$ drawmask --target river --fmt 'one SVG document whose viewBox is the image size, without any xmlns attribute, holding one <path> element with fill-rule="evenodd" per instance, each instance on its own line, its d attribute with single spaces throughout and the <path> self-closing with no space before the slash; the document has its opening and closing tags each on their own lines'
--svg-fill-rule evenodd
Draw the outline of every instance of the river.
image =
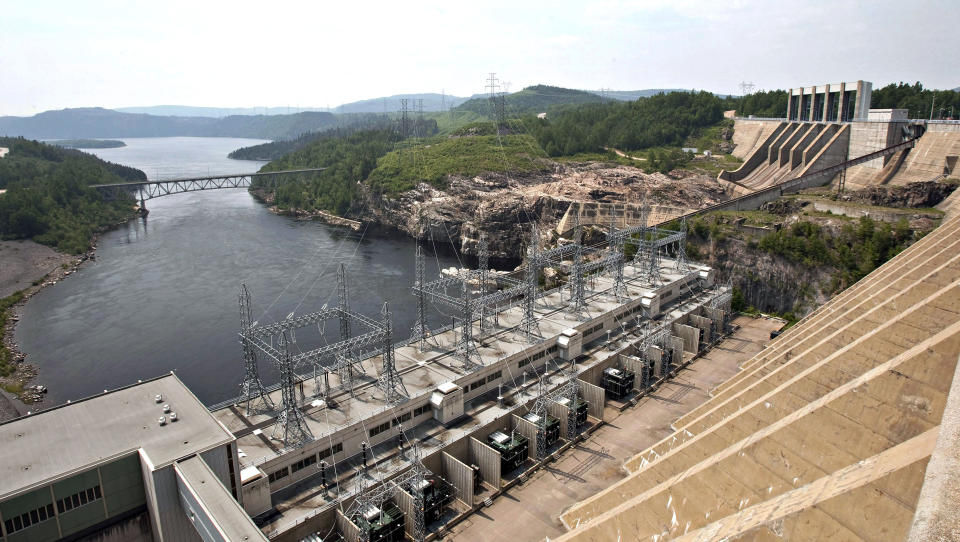
<svg viewBox="0 0 960 542">
<path fill-rule="evenodd" d="M 49 391 L 44 408 L 173 371 L 208 405 L 236 396 L 244 369 L 237 334 L 239 327 L 238 291 L 246 283 L 253 297 L 253 316 L 261 323 L 278 320 L 293 312 L 304 314 L 336 302 L 336 269 L 341 261 L 347 266 L 352 310 L 378 319 L 383 301 L 391 303 L 395 340 L 407 337 L 414 320 L 415 304 L 409 289 L 413 281 L 415 243 L 409 239 L 385 238 L 276 215 L 252 198 L 245 189 L 227 189 L 167 196 L 147 201 L 150 214 L 102 235 L 95 259 L 64 280 L 41 291 L 26 304 L 15 337 Z M 225 156 L 235 148 L 260 143 L 246 138 L 126 138 L 127 147 L 92 151 L 101 158 L 142 169 L 153 179 L 256 171 L 263 163 L 231 160 Z M 337 340 L 338 325 L 331 321 L 326 327 L 297 335 L 303 349 L 314 343 Z M 459 265 L 455 255 L 427 253 L 427 279 L 438 276 L 439 268 Z M 261 372 L 266 383 L 277 380 L 274 372 L 261 361 Z M 449 318 L 433 312 L 433 326 L 449 322 Z"/>
</svg>

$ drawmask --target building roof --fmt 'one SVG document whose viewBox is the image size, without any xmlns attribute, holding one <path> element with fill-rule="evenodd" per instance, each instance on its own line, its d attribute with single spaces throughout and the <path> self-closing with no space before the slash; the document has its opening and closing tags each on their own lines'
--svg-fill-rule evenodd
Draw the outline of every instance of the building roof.
<svg viewBox="0 0 960 542">
<path fill-rule="evenodd" d="M 180 458 L 233 441 L 234 437 L 217 421 L 185 385 L 173 373 L 164 376 L 0 424 L 0 441 L 3 447 L 3 459 L 0 463 L 0 500 L 66 475 L 85 470 L 119 456 L 142 449 L 154 469 L 168 465 Z M 171 423 L 163 411 L 164 404 L 177 414 L 177 421 Z M 168 421 L 161 427 L 158 418 L 164 414 Z M 159 404 L 154 397 L 159 394 L 163 397 Z"/>
<path fill-rule="evenodd" d="M 224 540 L 237 541 L 266 541 L 267 539 L 204 461 L 198 455 L 178 462 L 175 467 L 182 482 L 200 505 L 214 528 L 222 535 Z"/>
</svg>

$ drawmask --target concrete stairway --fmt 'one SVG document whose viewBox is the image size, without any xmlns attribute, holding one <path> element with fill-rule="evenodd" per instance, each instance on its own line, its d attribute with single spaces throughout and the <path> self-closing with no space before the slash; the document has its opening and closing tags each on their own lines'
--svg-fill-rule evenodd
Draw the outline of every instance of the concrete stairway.
<svg viewBox="0 0 960 542">
<path fill-rule="evenodd" d="M 677 421 L 672 435 L 625 463 L 630 476 L 564 512 L 561 518 L 572 530 L 563 540 L 668 539 L 712 540 L 722 538 L 821 540 L 902 540 L 908 532 L 960 351 L 960 219 L 952 219 L 790 329 L 744 365 L 741 373 L 717 388 L 709 401 Z"/>
</svg>

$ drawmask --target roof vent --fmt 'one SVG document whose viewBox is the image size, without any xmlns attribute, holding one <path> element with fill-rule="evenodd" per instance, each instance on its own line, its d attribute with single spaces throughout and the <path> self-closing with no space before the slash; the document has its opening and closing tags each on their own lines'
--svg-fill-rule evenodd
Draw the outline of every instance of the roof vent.
<svg viewBox="0 0 960 542">
<path fill-rule="evenodd" d="M 170 422 L 176 422 L 178 418 L 176 412 L 170 412 L 169 416 Z"/>
<path fill-rule="evenodd" d="M 170 408 L 169 404 L 164 404 L 162 408 L 164 413 L 169 413 L 171 410 L 171 406 Z"/>
<path fill-rule="evenodd" d="M 156 396 L 155 394 L 155 402 L 159 404 L 160 403 L 163 401 L 163 398 L 161 394 L 157 394 Z"/>
<path fill-rule="evenodd" d="M 161 415 L 158 419 L 158 425 L 163 426 L 166 424 L 166 417 L 162 416 Z"/>
</svg>

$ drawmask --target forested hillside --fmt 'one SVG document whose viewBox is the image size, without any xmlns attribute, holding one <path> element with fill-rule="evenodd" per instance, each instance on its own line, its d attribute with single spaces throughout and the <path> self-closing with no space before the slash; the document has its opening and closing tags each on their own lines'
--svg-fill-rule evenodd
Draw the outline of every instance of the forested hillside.
<svg viewBox="0 0 960 542">
<path fill-rule="evenodd" d="M 544 85 L 535 85 L 514 93 L 505 95 L 505 107 L 507 115 L 535 114 L 546 111 L 553 106 L 583 103 L 600 103 L 604 100 L 599 96 L 591 92 Z M 455 109 L 462 111 L 469 111 L 483 115 L 491 116 L 491 105 L 488 97 L 478 97 L 467 101 Z"/>
<path fill-rule="evenodd" d="M 310 132 L 293 139 L 284 139 L 238 149 L 228 154 L 229 158 L 247 160 L 274 160 L 280 158 L 286 154 L 297 151 L 317 141 L 329 139 L 342 139 L 352 134 L 362 131 L 376 131 L 393 128 L 398 122 L 385 115 L 366 115 L 358 116 L 353 122 L 328 130 L 320 132 Z M 438 129 L 437 119 L 413 119 L 410 123 L 410 132 L 421 133 L 429 136 L 437 133 Z"/>
<path fill-rule="evenodd" d="M 918 82 L 912 85 L 901 82 L 897 84 L 892 84 L 873 90 L 871 100 L 871 108 L 881 109 L 892 108 L 908 109 L 908 118 L 921 119 L 932 118 L 936 119 L 957 118 L 960 114 L 960 93 L 955 90 L 937 90 L 925 89 L 922 84 Z"/>
<path fill-rule="evenodd" d="M 584 152 L 597 152 L 609 147 L 632 150 L 661 146 L 678 146 L 696 128 L 715 124 L 723 120 L 724 102 L 708 92 L 663 94 L 630 102 L 564 107 L 546 119 L 529 118 L 527 125 L 541 146 L 549 156 L 561 156 Z"/>
<path fill-rule="evenodd" d="M 145 174 L 139 170 L 103 161 L 89 154 L 19 138 L 0 137 L 0 147 L 8 147 L 11 151 L 0 160 L 0 187 L 7 190 L 0 198 L 0 239 L 31 239 L 69 253 L 79 253 L 88 249 L 93 232 L 132 215 L 133 198 L 105 202 L 90 185 L 94 184 L 146 180 Z"/>
<path fill-rule="evenodd" d="M 342 215 L 347 211 L 357 192 L 357 184 L 363 181 L 377 165 L 377 159 L 391 151 L 398 138 L 392 129 L 363 131 L 340 137 L 324 137 L 265 165 L 260 171 L 274 171 L 303 168 L 329 168 L 324 171 L 302 175 L 300 179 L 286 182 L 275 188 L 275 204 L 282 209 L 322 210 Z M 253 189 L 273 189 L 266 179 L 259 178 L 254 181 Z"/>
<path fill-rule="evenodd" d="M 548 171 L 557 166 L 549 158 L 582 158 L 625 163 L 652 172 L 667 172 L 690 163 L 690 155 L 681 152 L 679 147 L 692 143 L 707 148 L 719 141 L 721 130 L 730 131 L 731 121 L 723 119 L 723 111 L 736 106 L 737 99 L 719 97 L 707 92 L 677 92 L 652 96 L 629 102 L 608 101 L 600 104 L 600 97 L 590 93 L 540 85 L 508 96 L 516 108 L 536 112 L 551 102 L 568 104 L 553 107 L 545 120 L 528 113 L 522 118 L 510 114 L 508 134 L 496 135 L 496 128 L 490 121 L 452 122 L 450 118 L 460 114 L 463 120 L 485 118 L 486 111 L 472 112 L 468 101 L 461 110 L 428 118 L 421 133 L 436 134 L 442 121 L 445 134 L 401 142 L 394 118 L 392 129 L 382 125 L 374 130 L 339 130 L 241 149 L 230 155 L 235 158 L 276 158 L 264 169 L 271 170 L 331 166 L 330 170 L 276 188 L 275 203 L 282 209 L 322 210 L 343 215 L 359 195 L 358 186 L 365 185 L 371 193 L 395 196 L 424 182 L 443 189 L 449 176 L 474 176 L 486 173 L 509 173 L 522 174 Z M 753 107 L 767 107 L 786 95 L 782 92 L 762 93 L 748 103 Z M 607 147 L 642 152 L 642 159 L 634 160 L 607 153 Z M 271 186 L 257 185 L 256 189 L 273 190 Z M 570 105 L 570 99 L 589 102 Z M 483 105 L 483 99 L 472 101 L 475 106 Z"/>
</svg>

